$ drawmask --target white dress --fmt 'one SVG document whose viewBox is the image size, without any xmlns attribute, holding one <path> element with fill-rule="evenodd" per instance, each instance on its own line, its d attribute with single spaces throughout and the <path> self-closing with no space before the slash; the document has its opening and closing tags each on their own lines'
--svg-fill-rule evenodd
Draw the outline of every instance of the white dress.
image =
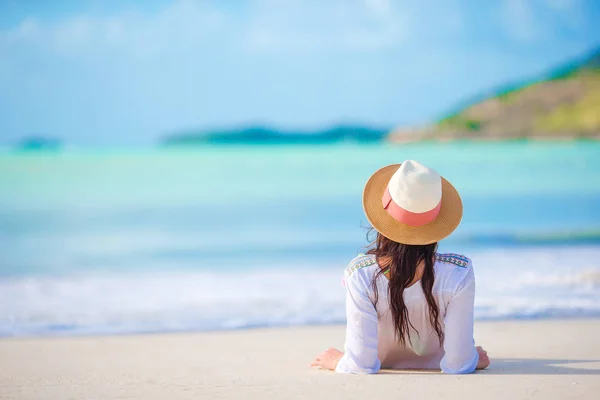
<svg viewBox="0 0 600 400">
<path fill-rule="evenodd" d="M 374 306 L 372 282 L 379 268 L 373 255 L 360 256 L 351 261 L 345 272 L 347 329 L 346 330 L 345 353 L 337 365 L 336 372 L 343 373 L 368 374 L 377 373 L 380 368 L 407 369 L 440 369 L 445 373 L 455 374 L 470 373 L 474 371 L 478 362 L 478 354 L 475 348 L 473 336 L 473 325 L 475 282 L 471 260 L 464 256 L 455 254 L 437 254 L 434 266 L 435 278 L 432 293 L 440 309 L 440 321 L 445 337 L 442 347 L 429 321 L 428 306 L 419 280 L 404 291 L 404 300 L 407 307 L 410 320 L 416 331 L 411 329 L 411 340 L 403 347 L 395 337 L 395 330 L 388 302 L 388 279 L 384 275 L 380 276 L 377 282 L 379 297 L 376 310 Z"/>
</svg>

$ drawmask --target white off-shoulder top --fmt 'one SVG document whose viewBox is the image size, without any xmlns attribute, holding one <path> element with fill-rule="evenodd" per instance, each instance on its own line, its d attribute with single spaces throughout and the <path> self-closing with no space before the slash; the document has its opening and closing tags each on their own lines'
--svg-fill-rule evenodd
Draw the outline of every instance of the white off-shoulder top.
<svg viewBox="0 0 600 400">
<path fill-rule="evenodd" d="M 441 369 L 443 373 L 456 374 L 472 373 L 476 368 L 479 359 L 473 340 L 475 280 L 471 259 L 457 254 L 437 254 L 434 266 L 435 278 L 432 293 L 440 309 L 440 320 L 445 336 L 442 347 L 429 321 L 428 307 L 420 281 L 404 290 L 404 300 L 407 307 L 410 321 L 416 330 L 411 329 L 410 341 L 403 347 L 396 338 L 388 300 L 388 278 L 380 274 L 377 283 L 379 299 L 375 309 L 372 282 L 380 268 L 373 255 L 360 256 L 351 261 L 345 271 L 344 278 L 346 289 L 346 309 L 347 325 L 344 355 L 337 365 L 336 372 L 343 373 L 368 374 L 377 373 L 381 368 L 404 369 Z"/>
</svg>

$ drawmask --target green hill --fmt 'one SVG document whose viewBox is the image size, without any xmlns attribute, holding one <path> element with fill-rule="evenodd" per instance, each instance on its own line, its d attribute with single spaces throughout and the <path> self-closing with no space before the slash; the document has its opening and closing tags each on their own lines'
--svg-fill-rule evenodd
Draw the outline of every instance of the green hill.
<svg viewBox="0 0 600 400">
<path fill-rule="evenodd" d="M 600 139 L 600 48 L 585 57 L 563 66 L 540 78 L 526 83 L 509 86 L 496 91 L 494 95 L 472 102 L 467 106 L 429 126 L 413 130 L 399 129 L 391 132 L 387 139 L 396 142 L 419 140 L 485 139 L 492 140 L 528 138 L 563 139 L 592 138 Z"/>
</svg>

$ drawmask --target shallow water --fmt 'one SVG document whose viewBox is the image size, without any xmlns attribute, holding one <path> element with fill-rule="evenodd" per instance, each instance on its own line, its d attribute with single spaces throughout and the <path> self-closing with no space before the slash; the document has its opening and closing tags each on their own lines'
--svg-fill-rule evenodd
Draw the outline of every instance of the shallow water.
<svg viewBox="0 0 600 400">
<path fill-rule="evenodd" d="M 362 187 L 370 174 L 381 166 L 412 158 L 436 168 L 460 190 L 465 206 L 463 223 L 452 237 L 441 243 L 441 251 L 462 252 L 474 260 L 478 283 L 476 314 L 478 318 L 528 318 L 600 315 L 600 144 L 580 142 L 574 143 L 415 144 L 402 146 L 216 147 L 188 150 L 75 150 L 58 153 L 1 153 L 0 162 L 0 335 L 151 332 L 339 322 L 344 320 L 344 291 L 339 282 L 346 263 L 364 248 L 367 222 L 360 201 Z"/>
</svg>

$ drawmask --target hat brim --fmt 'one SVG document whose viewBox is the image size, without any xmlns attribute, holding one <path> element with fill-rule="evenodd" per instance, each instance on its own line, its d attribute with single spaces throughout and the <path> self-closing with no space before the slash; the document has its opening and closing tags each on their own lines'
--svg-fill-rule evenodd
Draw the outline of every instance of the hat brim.
<svg viewBox="0 0 600 400">
<path fill-rule="evenodd" d="M 375 230 L 387 238 L 396 242 L 411 245 L 423 245 L 437 242 L 449 236 L 458 226 L 462 218 L 463 208 L 460 196 L 455 188 L 442 176 L 442 197 L 440 211 L 436 219 L 425 225 L 417 227 L 404 224 L 394 219 L 383 207 L 382 198 L 392 176 L 399 168 L 401 164 L 393 164 L 382 168 L 371 176 L 365 186 L 363 193 L 363 208 L 368 220 Z"/>
</svg>

